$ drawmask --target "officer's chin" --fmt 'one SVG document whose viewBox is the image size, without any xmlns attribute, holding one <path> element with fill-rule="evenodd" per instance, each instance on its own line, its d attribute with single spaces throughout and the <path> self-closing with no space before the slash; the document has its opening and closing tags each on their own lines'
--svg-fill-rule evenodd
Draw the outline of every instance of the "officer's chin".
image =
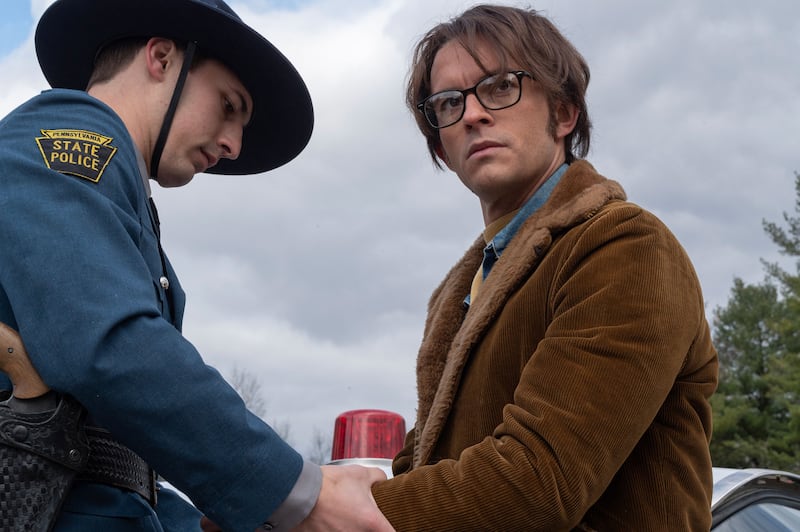
<svg viewBox="0 0 800 532">
<path fill-rule="evenodd" d="M 155 179 L 162 188 L 175 188 L 183 186 L 189 183 L 193 180 L 195 173 L 172 173 L 160 174 Z"/>
</svg>

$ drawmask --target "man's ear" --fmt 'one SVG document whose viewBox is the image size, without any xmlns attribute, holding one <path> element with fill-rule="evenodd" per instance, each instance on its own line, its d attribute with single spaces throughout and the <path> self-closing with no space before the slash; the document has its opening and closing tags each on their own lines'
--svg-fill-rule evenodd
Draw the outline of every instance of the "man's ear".
<svg viewBox="0 0 800 532">
<path fill-rule="evenodd" d="M 178 61 L 178 52 L 176 44 L 172 40 L 158 37 L 154 37 L 149 39 L 145 47 L 145 51 L 146 65 L 149 75 L 155 79 L 160 80 L 165 79 L 168 69 L 171 65 L 177 65 L 180 69 L 180 64 Z"/>
<path fill-rule="evenodd" d="M 559 102 L 556 108 L 556 124 L 555 135 L 556 139 L 563 139 L 573 131 L 576 125 L 579 116 L 579 112 L 577 107 L 571 103 Z"/>
</svg>

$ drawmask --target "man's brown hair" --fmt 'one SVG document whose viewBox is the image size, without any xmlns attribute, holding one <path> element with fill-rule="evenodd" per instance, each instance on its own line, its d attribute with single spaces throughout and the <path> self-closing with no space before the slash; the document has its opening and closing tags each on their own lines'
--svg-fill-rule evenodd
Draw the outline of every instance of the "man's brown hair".
<svg viewBox="0 0 800 532">
<path fill-rule="evenodd" d="M 560 103 L 573 104 L 579 113 L 575 129 L 564 139 L 567 162 L 586 156 L 589 151 L 591 123 L 588 115 L 585 96 L 590 77 L 589 69 L 583 57 L 549 20 L 534 10 L 492 5 L 477 5 L 456 17 L 431 29 L 415 47 L 407 88 L 406 103 L 414 115 L 418 126 L 426 139 L 430 154 L 435 164 L 441 168 L 436 152 L 440 142 L 438 129 L 432 128 L 416 105 L 431 94 L 431 69 L 437 53 L 447 42 L 456 41 L 467 50 L 481 68 L 486 69 L 477 55 L 478 46 L 485 43 L 496 53 L 500 63 L 499 72 L 509 71 L 511 65 L 529 72 L 546 93 L 550 109 L 550 132 L 555 135 L 555 111 Z"/>
<path fill-rule="evenodd" d="M 87 84 L 86 91 L 94 85 L 109 80 L 131 63 L 136 55 L 149 41 L 150 37 L 132 37 L 114 41 L 99 50 L 95 59 L 93 72 Z M 193 68 L 199 65 L 206 58 L 198 49 L 194 54 L 191 66 Z M 186 51 L 186 44 L 179 41 L 174 41 L 179 50 Z"/>
</svg>

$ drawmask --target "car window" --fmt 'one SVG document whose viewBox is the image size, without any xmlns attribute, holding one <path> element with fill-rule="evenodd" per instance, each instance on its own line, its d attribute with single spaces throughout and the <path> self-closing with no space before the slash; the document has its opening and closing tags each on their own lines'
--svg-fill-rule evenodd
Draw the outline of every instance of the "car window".
<svg viewBox="0 0 800 532">
<path fill-rule="evenodd" d="M 749 505 L 736 512 L 713 528 L 714 532 L 759 532 L 763 531 L 780 532 L 795 532 L 800 530 L 800 509 L 795 508 L 772 502 L 762 502 Z"/>
</svg>

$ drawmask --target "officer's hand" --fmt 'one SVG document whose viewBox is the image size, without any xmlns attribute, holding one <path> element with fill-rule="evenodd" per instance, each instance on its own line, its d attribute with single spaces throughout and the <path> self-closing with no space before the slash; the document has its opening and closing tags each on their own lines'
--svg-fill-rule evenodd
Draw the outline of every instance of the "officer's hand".
<svg viewBox="0 0 800 532">
<path fill-rule="evenodd" d="M 323 479 L 320 495 L 311 513 L 295 530 L 299 532 L 393 532 L 394 529 L 378 508 L 371 492 L 371 486 L 375 483 L 386 479 L 385 473 L 378 468 L 367 468 L 355 465 L 322 466 Z"/>
</svg>

